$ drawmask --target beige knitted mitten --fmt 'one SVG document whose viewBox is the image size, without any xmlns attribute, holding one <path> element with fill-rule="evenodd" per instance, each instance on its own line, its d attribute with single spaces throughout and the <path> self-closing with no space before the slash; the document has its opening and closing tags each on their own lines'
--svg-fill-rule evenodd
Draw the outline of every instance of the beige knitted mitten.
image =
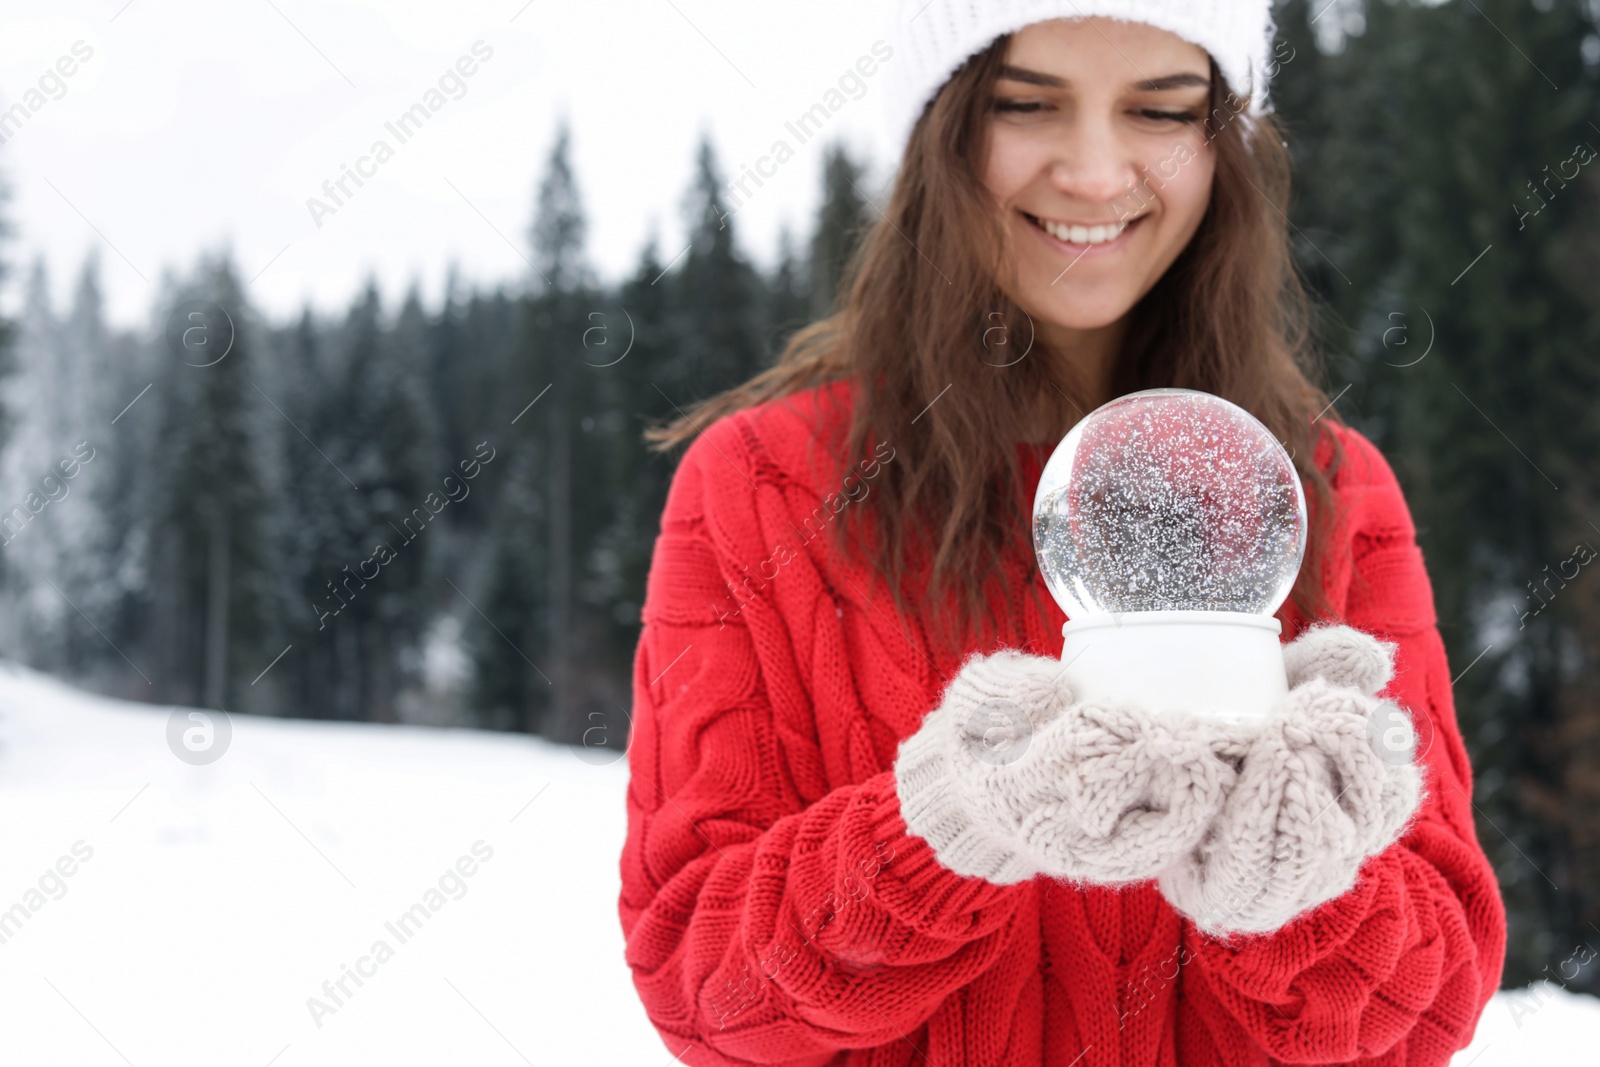
<svg viewBox="0 0 1600 1067">
<path fill-rule="evenodd" d="M 1150 716 L 1137 710 L 1076 704 L 1062 679 L 1061 661 L 1009 650 L 968 659 L 918 731 L 901 742 L 895 766 L 901 811 L 910 832 L 928 841 L 946 868 L 1001 884 L 1020 882 L 1040 874 L 1071 880 L 1115 884 L 1148 880 L 1195 851 L 1219 810 L 1236 771 L 1214 754 L 1217 738 L 1201 721 Z"/>
<path fill-rule="evenodd" d="M 1409 716 L 1395 703 L 1375 697 L 1392 678 L 1394 646 L 1348 626 L 1323 624 L 1309 629 L 1283 648 L 1291 691 L 1284 715 L 1245 743 L 1217 735 L 1216 755 L 1240 768 L 1215 823 L 1196 848 L 1159 878 L 1159 888 L 1175 909 L 1212 935 L 1276 930 L 1301 913 L 1350 890 L 1363 860 L 1384 850 L 1399 837 L 1422 800 L 1422 775 L 1415 763 L 1415 737 Z"/>
</svg>

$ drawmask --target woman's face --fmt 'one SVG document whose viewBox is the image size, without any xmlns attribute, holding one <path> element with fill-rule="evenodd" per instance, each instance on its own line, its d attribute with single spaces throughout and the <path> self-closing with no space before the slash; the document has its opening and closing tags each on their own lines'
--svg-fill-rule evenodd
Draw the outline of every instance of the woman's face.
<svg viewBox="0 0 1600 1067">
<path fill-rule="evenodd" d="M 1210 89 L 1210 61 L 1205 50 L 1155 26 L 1096 17 L 1035 23 L 1012 35 L 989 115 L 990 137 L 984 180 L 1004 212 L 1014 249 L 1008 295 L 1037 322 L 1070 330 L 1093 330 L 1117 322 L 1150 290 L 1194 235 L 1209 202 L 1215 162 L 1204 128 Z"/>
</svg>

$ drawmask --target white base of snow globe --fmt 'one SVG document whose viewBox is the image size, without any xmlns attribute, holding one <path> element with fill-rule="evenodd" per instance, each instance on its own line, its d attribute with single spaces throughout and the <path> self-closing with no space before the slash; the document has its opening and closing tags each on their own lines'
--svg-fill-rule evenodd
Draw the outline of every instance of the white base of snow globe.
<svg viewBox="0 0 1600 1067">
<path fill-rule="evenodd" d="M 1155 714 L 1193 714 L 1246 725 L 1262 725 L 1275 715 L 1288 690 L 1280 640 L 1281 625 L 1276 618 L 1233 611 L 1168 610 L 1112 613 L 1070 620 L 1063 626 L 1063 679 L 1076 699 L 1106 706 L 1131 705 Z"/>
</svg>

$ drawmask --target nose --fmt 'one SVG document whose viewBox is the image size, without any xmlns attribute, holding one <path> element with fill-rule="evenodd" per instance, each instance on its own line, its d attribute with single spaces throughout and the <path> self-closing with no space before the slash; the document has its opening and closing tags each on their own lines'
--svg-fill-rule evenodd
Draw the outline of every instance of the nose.
<svg viewBox="0 0 1600 1067">
<path fill-rule="evenodd" d="M 1132 152 L 1108 121 L 1082 118 L 1070 124 L 1058 139 L 1048 170 L 1048 177 L 1053 187 L 1065 196 L 1089 206 L 1110 204 L 1125 196 L 1137 183 L 1136 161 Z"/>
</svg>

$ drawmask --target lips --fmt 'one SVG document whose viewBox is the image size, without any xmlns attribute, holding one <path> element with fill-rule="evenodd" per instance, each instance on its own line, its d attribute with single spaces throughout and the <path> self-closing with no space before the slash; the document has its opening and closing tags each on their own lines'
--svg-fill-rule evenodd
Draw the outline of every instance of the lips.
<svg viewBox="0 0 1600 1067">
<path fill-rule="evenodd" d="M 1126 244 L 1130 235 L 1147 216 L 1141 215 L 1128 220 L 1091 226 L 1063 221 L 1041 218 L 1019 210 L 1020 214 L 1027 220 L 1031 227 L 1060 251 L 1076 256 L 1114 250 Z"/>
</svg>

